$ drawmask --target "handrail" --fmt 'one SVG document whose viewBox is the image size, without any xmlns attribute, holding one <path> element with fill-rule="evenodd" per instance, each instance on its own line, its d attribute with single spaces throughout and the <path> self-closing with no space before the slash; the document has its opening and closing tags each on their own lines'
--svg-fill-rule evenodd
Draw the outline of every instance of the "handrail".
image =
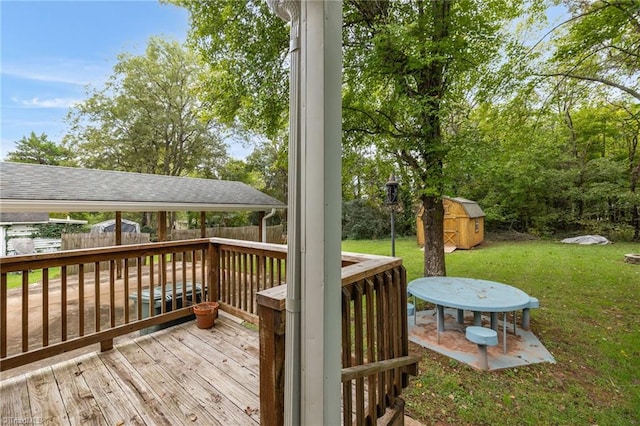
<svg viewBox="0 0 640 426">
<path fill-rule="evenodd" d="M 189 316 L 191 312 L 189 306 L 193 301 L 217 297 L 216 289 L 211 286 L 212 279 L 208 271 L 210 241 L 206 239 L 117 246 L 94 249 L 83 249 L 31 255 L 0 257 L 0 371 L 2 371 L 88 345 L 100 343 L 102 350 L 110 349 L 115 337 Z M 15 289 L 8 289 L 9 277 L 19 273 L 21 285 Z M 34 271 L 41 273 L 39 284 L 29 282 L 29 274 Z M 52 330 L 52 317 L 59 323 L 59 330 Z"/>
<path fill-rule="evenodd" d="M 258 320 L 255 296 L 257 292 L 283 283 L 286 275 L 286 246 L 220 238 L 199 239 L 70 250 L 51 253 L 0 257 L 0 372 L 5 370 L 99 342 L 103 350 L 109 349 L 116 337 L 190 316 L 192 302 L 203 298 L 219 301 L 221 309 L 255 324 Z M 8 289 L 9 278 L 19 275 L 20 288 Z M 41 274 L 40 284 L 29 283 L 29 275 L 33 270 Z M 59 320 L 60 332 L 55 331 L 51 322 L 54 317 Z M 171 302 L 159 303 L 168 297 Z M 183 292 L 182 283 L 188 287 Z"/>
<path fill-rule="evenodd" d="M 401 259 L 349 253 L 344 253 L 342 273 L 342 374 L 343 424 L 372 424 L 385 413 L 387 408 L 404 407 L 396 399 L 408 384 L 408 375 L 416 375 L 419 358 L 408 355 L 408 328 L 407 321 L 406 274 Z M 282 286 L 260 292 L 257 296 L 260 322 L 260 370 L 261 424 L 266 425 L 283 425 L 283 409 L 273 409 L 284 406 L 284 380 L 285 310 L 286 286 Z"/>
<path fill-rule="evenodd" d="M 286 246 L 218 238 L 201 239 L 74 250 L 52 253 L 4 257 L 0 259 L 0 372 L 12 368 L 96 343 L 104 350 L 110 349 L 116 337 L 190 316 L 192 312 L 190 305 L 200 300 L 218 300 L 221 309 L 260 326 L 261 390 L 261 420 L 263 424 L 280 424 L 283 408 L 286 277 Z M 408 355 L 406 275 L 401 259 L 343 252 L 341 277 L 342 297 L 342 366 L 343 424 L 362 424 L 375 422 L 388 408 L 403 406 L 397 398 L 408 383 L 408 375 L 416 373 L 417 359 Z M 20 287 L 8 289 L 10 278 L 15 274 L 19 275 Z M 39 284 L 30 282 L 30 271 L 40 271 Z M 51 321 L 53 317 L 60 318 L 60 331 L 55 333 Z"/>
<path fill-rule="evenodd" d="M 255 302 L 257 292 L 286 283 L 286 265 L 287 249 L 286 245 L 235 240 L 220 238 L 212 238 L 211 242 L 215 249 L 216 275 L 214 279 L 218 294 L 218 300 L 222 309 L 237 317 L 254 324 L 258 325 L 258 307 Z"/>
<path fill-rule="evenodd" d="M 406 367 L 409 374 L 416 375 L 417 373 L 417 364 L 420 360 L 420 356 L 407 356 L 409 355 L 375 362 L 344 368 L 341 371 L 341 381 L 344 382 L 366 377 L 378 373 L 402 367 Z"/>
</svg>

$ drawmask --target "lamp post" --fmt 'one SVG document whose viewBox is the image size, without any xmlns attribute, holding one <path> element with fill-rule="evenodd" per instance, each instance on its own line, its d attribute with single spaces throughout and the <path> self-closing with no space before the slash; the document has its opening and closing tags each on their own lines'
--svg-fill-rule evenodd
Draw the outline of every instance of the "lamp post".
<svg viewBox="0 0 640 426">
<path fill-rule="evenodd" d="M 395 230 L 394 213 L 395 207 L 398 202 L 398 183 L 396 180 L 395 176 L 392 172 L 386 185 L 386 189 L 387 193 L 386 200 L 386 204 L 390 207 L 391 227 L 392 256 L 395 257 Z"/>
</svg>

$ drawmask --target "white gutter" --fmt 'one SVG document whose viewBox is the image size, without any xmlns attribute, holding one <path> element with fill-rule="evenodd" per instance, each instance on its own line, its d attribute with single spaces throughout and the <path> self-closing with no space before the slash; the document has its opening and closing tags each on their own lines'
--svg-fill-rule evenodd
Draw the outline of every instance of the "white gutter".
<svg viewBox="0 0 640 426">
<path fill-rule="evenodd" d="M 301 424 L 301 412 L 303 403 L 301 395 L 301 334 L 301 257 L 302 247 L 301 224 L 301 161 L 300 157 L 301 145 L 300 120 L 301 112 L 300 93 L 301 89 L 300 78 L 301 53 L 300 48 L 300 25 L 301 5 L 298 0 L 266 0 L 273 13 L 290 24 L 290 77 L 288 165 L 287 255 L 286 271 L 287 279 L 285 359 L 284 426 L 297 426 Z M 321 415 L 314 420 L 319 424 L 323 424 Z"/>
<path fill-rule="evenodd" d="M 262 220 L 262 242 L 265 243 L 267 242 L 267 219 L 274 216 L 276 212 L 276 208 L 273 208 L 270 213 L 264 216 Z"/>
</svg>

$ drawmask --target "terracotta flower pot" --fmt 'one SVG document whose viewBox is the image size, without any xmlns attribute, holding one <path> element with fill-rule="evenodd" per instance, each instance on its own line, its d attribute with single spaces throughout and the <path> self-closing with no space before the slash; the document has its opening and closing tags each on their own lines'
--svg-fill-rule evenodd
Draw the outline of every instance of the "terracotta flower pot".
<svg viewBox="0 0 640 426">
<path fill-rule="evenodd" d="M 217 302 L 203 302 L 193 306 L 193 311 L 196 317 L 196 323 L 198 328 L 205 329 L 211 328 L 214 325 L 217 314 L 219 303 Z"/>
</svg>

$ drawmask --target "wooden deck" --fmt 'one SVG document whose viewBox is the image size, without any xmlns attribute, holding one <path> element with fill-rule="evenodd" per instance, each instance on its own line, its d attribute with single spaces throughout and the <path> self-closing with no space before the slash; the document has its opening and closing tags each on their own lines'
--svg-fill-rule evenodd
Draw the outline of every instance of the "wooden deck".
<svg viewBox="0 0 640 426">
<path fill-rule="evenodd" d="M 214 328 L 207 330 L 198 329 L 192 321 L 174 327 L 136 338 L 116 346 L 111 351 L 83 355 L 67 361 L 4 380 L 0 384 L 1 424 L 103 425 L 258 425 L 260 421 L 259 412 L 259 350 L 258 333 L 245 327 L 221 312 Z"/>
</svg>

